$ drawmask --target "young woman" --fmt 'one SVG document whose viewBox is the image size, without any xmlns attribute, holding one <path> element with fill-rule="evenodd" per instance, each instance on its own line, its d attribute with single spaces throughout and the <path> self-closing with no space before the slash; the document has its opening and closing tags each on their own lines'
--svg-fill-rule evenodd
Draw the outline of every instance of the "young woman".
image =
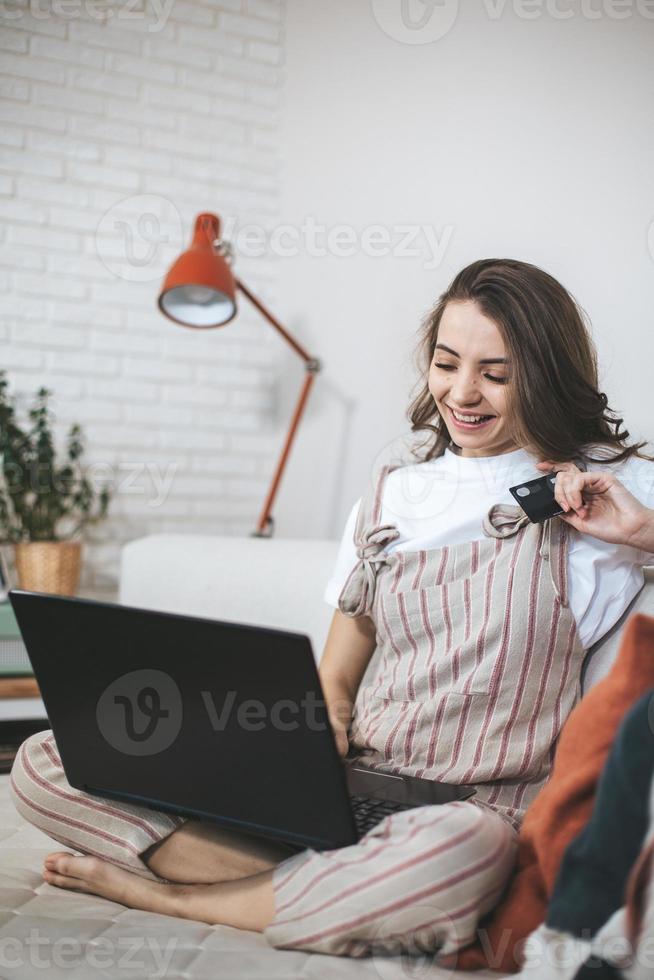
<svg viewBox="0 0 654 980">
<path fill-rule="evenodd" d="M 44 878 L 54 885 L 96 893 L 134 907 L 261 931 L 274 946 L 350 955 L 421 948 L 453 952 L 473 940 L 477 922 L 498 900 L 511 873 L 521 815 L 547 779 L 559 730 L 577 698 L 584 652 L 616 621 L 643 582 L 642 566 L 651 559 L 641 548 L 603 543 L 558 519 L 531 525 L 508 493 L 511 485 L 540 475 L 539 460 L 574 461 L 582 468 L 610 467 L 643 503 L 654 504 L 654 466 L 627 437 L 599 389 L 594 349 L 574 300 L 558 282 L 534 266 L 506 259 L 476 262 L 459 273 L 424 323 L 424 385 L 409 412 L 413 431 L 427 435 L 419 463 L 383 468 L 351 513 L 326 598 L 337 606 L 321 664 L 321 675 L 340 751 L 393 771 L 477 787 L 472 800 L 406 811 L 387 818 L 356 845 L 335 851 L 291 853 L 279 845 L 253 842 L 210 825 L 87 796 L 67 786 L 51 733 L 38 734 L 25 742 L 13 768 L 14 801 L 20 812 L 54 838 L 88 856 L 57 852 L 46 858 Z"/>
</svg>

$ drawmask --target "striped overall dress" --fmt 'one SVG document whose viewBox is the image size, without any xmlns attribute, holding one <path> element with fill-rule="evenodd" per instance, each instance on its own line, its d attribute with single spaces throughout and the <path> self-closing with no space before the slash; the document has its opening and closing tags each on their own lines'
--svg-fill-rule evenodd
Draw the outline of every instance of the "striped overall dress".
<svg viewBox="0 0 654 980">
<path fill-rule="evenodd" d="M 273 946 L 352 956 L 429 948 L 451 953 L 473 941 L 478 920 L 496 904 L 513 869 L 518 828 L 522 814 L 548 776 L 558 733 L 577 696 L 583 654 L 567 599 L 567 526 L 556 518 L 543 525 L 530 525 L 518 507 L 495 506 L 484 520 L 484 539 L 426 551 L 385 551 L 398 536 L 396 527 L 379 524 L 387 467 L 362 502 L 355 532 L 358 560 L 342 591 L 338 607 L 348 616 L 370 615 L 376 626 L 377 646 L 357 696 L 351 730 L 353 751 L 370 766 L 453 783 L 475 784 L 474 800 L 408 810 L 386 818 L 354 846 L 326 852 L 303 851 L 282 862 L 273 873 L 275 918 L 264 934 Z M 157 880 L 140 856 L 184 823 L 186 818 L 92 796 L 68 785 L 51 731 L 42 732 L 24 742 L 11 772 L 13 802 L 24 817 L 58 842 Z"/>
<path fill-rule="evenodd" d="M 400 534 L 392 524 L 380 524 L 385 479 L 393 467 L 386 467 L 361 505 L 355 530 L 358 560 L 340 594 L 339 609 L 348 616 L 368 615 L 376 626 L 376 649 L 358 692 L 350 733 L 351 747 L 362 762 L 388 771 L 477 787 L 473 800 L 406 811 L 386 819 L 356 845 L 332 853 L 301 852 L 275 870 L 276 919 L 265 933 L 274 945 L 354 955 L 376 950 L 439 948 L 445 955 L 473 941 L 478 920 L 495 905 L 513 868 L 517 832 L 523 813 L 548 778 L 558 733 L 578 696 L 583 652 L 567 596 L 567 525 L 558 518 L 533 526 L 518 507 L 494 505 L 483 522 L 484 539 L 423 551 L 385 551 Z"/>
</svg>

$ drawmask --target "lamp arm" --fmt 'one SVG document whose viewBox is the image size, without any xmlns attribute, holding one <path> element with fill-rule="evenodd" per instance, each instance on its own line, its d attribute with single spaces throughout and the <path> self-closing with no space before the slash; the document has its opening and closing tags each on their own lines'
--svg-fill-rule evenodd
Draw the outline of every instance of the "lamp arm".
<svg viewBox="0 0 654 980">
<path fill-rule="evenodd" d="M 278 463 L 254 535 L 258 537 L 271 537 L 273 525 L 271 511 L 300 421 L 305 410 L 308 397 L 316 375 L 321 370 L 321 363 L 317 358 L 313 357 L 297 342 L 279 322 L 239 279 L 235 279 L 236 286 L 262 315 L 277 331 L 305 362 L 306 375 Z"/>
<path fill-rule="evenodd" d="M 263 537 L 271 536 L 273 528 L 273 519 L 271 515 L 272 508 L 290 452 L 300 421 L 305 409 L 310 390 L 315 380 L 316 371 L 308 368 L 306 377 L 300 393 L 282 451 L 257 526 L 254 536 Z"/>
<path fill-rule="evenodd" d="M 307 362 L 311 362 L 316 361 L 308 353 L 288 332 L 279 322 L 255 296 L 241 280 L 235 279 L 236 285 L 240 290 L 265 318 L 281 335 L 292 348 Z"/>
</svg>

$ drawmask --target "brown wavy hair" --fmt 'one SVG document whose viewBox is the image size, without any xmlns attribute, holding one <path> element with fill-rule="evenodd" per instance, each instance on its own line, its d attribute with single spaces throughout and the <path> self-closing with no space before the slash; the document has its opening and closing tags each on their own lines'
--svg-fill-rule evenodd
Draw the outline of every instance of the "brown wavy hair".
<svg viewBox="0 0 654 980">
<path fill-rule="evenodd" d="M 474 262 L 459 272 L 423 321 L 418 352 L 422 381 L 408 411 L 412 432 L 426 431 L 430 434 L 413 453 L 424 461 L 439 456 L 453 443 L 428 387 L 427 380 L 443 313 L 448 303 L 473 300 L 487 317 L 494 321 L 502 336 L 511 361 L 511 380 L 507 388 L 507 408 L 514 420 L 511 434 L 518 446 L 528 447 L 539 458 L 563 462 L 575 459 L 589 462 L 620 461 L 635 455 L 651 459 L 640 451 L 647 443 L 627 444 L 629 432 L 621 428 L 624 420 L 609 409 L 607 395 L 599 389 L 596 350 L 587 325 L 588 318 L 572 296 L 556 279 L 532 264 L 510 259 L 487 259 Z M 605 447 L 610 453 L 597 458 L 590 454 L 592 445 Z"/>
</svg>

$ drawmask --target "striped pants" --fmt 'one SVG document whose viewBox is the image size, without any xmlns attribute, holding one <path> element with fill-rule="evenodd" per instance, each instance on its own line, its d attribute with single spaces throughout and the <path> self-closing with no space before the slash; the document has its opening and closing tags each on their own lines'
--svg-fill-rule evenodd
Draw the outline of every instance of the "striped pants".
<svg viewBox="0 0 654 980">
<path fill-rule="evenodd" d="M 488 807 L 464 801 L 438 806 L 422 807 L 387 817 L 355 845 L 332 851 L 305 850 L 283 861 L 274 871 L 275 918 L 264 934 L 272 946 L 348 956 L 440 950 L 443 954 L 454 952 L 473 940 L 479 919 L 495 906 L 513 869 L 518 834 L 506 820 Z M 141 855 L 182 825 L 186 818 L 97 797 L 72 788 L 66 780 L 52 732 L 40 732 L 23 742 L 12 769 L 11 786 L 14 804 L 21 815 L 53 839 L 78 852 L 94 855 L 147 878 L 161 880 L 148 868 Z"/>
</svg>

